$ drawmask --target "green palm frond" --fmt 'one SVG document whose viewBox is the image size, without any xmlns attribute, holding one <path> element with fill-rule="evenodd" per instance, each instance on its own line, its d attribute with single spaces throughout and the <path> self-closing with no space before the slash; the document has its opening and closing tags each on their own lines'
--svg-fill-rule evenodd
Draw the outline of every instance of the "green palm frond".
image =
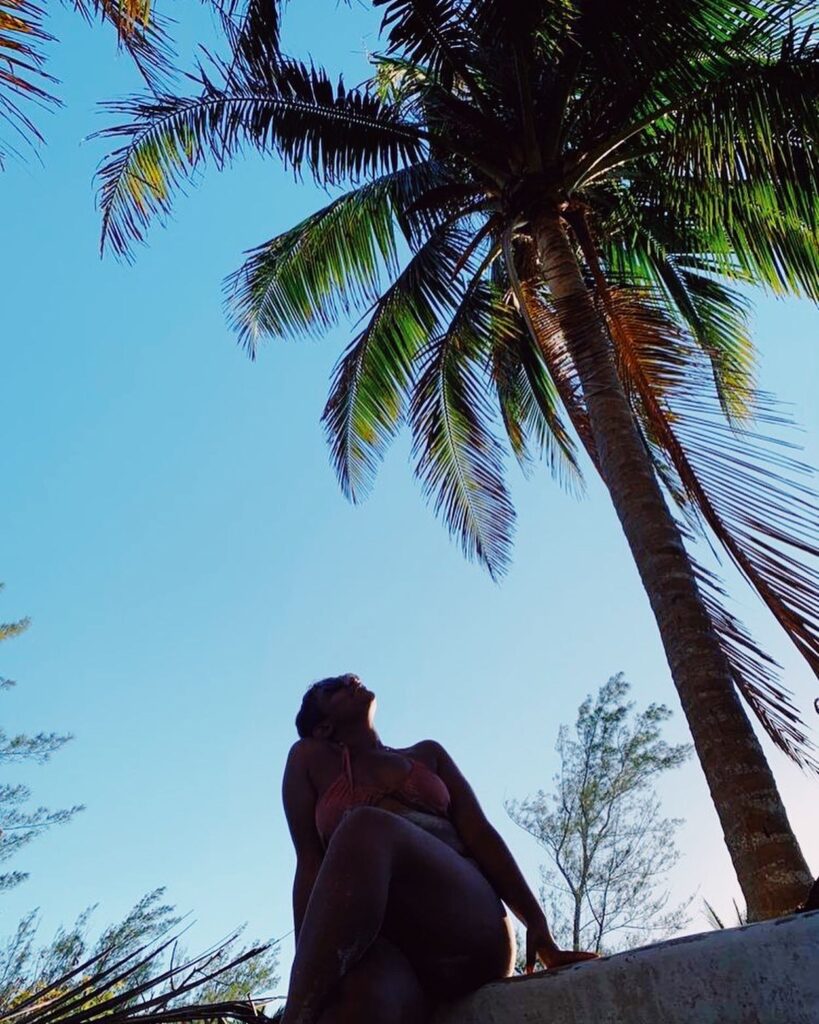
<svg viewBox="0 0 819 1024">
<path fill-rule="evenodd" d="M 293 228 L 251 251 L 243 266 L 225 282 L 231 325 L 250 354 L 254 356 L 260 336 L 292 336 L 330 327 L 341 316 L 377 300 L 384 273 L 397 273 L 397 257 L 394 213 L 391 196 L 394 175 L 388 175 L 340 197 Z M 401 170 L 396 175 L 412 174 L 412 170 Z"/>
<path fill-rule="evenodd" d="M 535 459 L 544 459 L 555 481 L 572 493 L 582 493 L 584 488 L 582 472 L 578 463 L 576 447 L 561 416 L 559 395 L 539 352 L 523 324 L 513 323 L 514 335 L 506 339 L 496 333 L 493 354 L 493 375 L 501 413 L 511 448 L 527 476 Z"/>
<path fill-rule="evenodd" d="M 309 334 L 335 324 L 340 316 L 359 311 L 377 301 L 386 274 L 393 278 L 399 271 L 395 227 L 401 228 L 406 242 L 417 241 L 418 234 L 409 205 L 439 181 L 434 163 L 426 161 L 381 177 L 337 199 L 290 230 L 251 251 L 243 266 L 225 282 L 230 321 L 250 355 L 255 354 L 258 339 L 264 335 L 283 337 Z"/>
<path fill-rule="evenodd" d="M 637 209 L 636 220 L 647 221 L 668 253 L 707 255 L 718 272 L 730 278 L 751 279 L 777 292 L 819 297 L 819 159 L 815 148 L 819 132 L 819 49 L 807 36 L 790 32 L 782 39 L 767 42 L 776 52 L 716 65 L 712 79 L 669 103 L 654 97 L 656 110 L 665 112 L 653 126 L 646 121 L 629 144 L 629 129 L 619 135 L 626 149 L 622 150 L 608 142 L 609 156 L 598 162 L 593 176 L 615 172 L 622 163 L 625 182 L 622 197 Z"/>
<path fill-rule="evenodd" d="M 610 28 L 616 38 L 625 30 L 624 50 L 607 40 L 609 51 L 595 53 L 588 94 L 574 101 L 575 117 L 583 126 L 586 142 L 593 141 L 578 163 L 577 181 L 586 180 L 648 154 L 661 160 L 670 173 L 729 187 L 732 182 L 757 179 L 775 185 L 800 180 L 815 194 L 815 183 L 810 183 L 812 126 L 816 120 L 816 44 L 811 39 L 811 25 L 797 32 L 777 3 L 744 4 L 744 16 L 739 5 L 709 4 L 688 5 L 691 11 L 700 13 L 710 6 L 722 24 L 709 41 L 697 30 L 688 38 L 681 18 L 668 20 L 665 29 L 674 36 L 663 45 L 661 36 L 645 26 L 635 33 L 632 18 L 641 19 L 638 4 Z M 646 46 L 636 78 L 627 51 L 635 46 Z M 608 13 L 616 18 L 617 5 Z"/>
<path fill-rule="evenodd" d="M 514 529 L 515 513 L 504 482 L 503 451 L 491 428 L 493 411 L 486 365 L 498 327 L 499 312 L 490 290 L 479 282 L 467 290 L 444 333 L 432 339 L 420 358 L 410 414 L 417 471 L 425 496 L 431 500 L 435 511 L 459 540 L 466 556 L 475 558 L 485 565 L 493 579 L 498 579 L 507 569 Z"/>
<path fill-rule="evenodd" d="M 665 219 L 694 222 L 697 230 L 691 241 L 700 240 L 708 244 L 699 248 L 688 245 L 686 264 L 708 262 L 709 268 L 728 280 L 751 282 L 779 295 L 797 295 L 819 301 L 819 204 L 814 200 L 816 211 L 812 223 L 801 219 L 792 211 L 782 210 L 773 185 L 762 183 L 737 183 L 725 188 L 704 183 L 697 187 L 692 180 L 683 183 L 679 180 L 665 184 L 651 201 L 663 203 Z"/>
<path fill-rule="evenodd" d="M 112 103 L 107 108 L 129 120 L 100 134 L 128 141 L 111 155 L 98 174 L 100 205 L 103 217 L 102 246 L 109 245 L 118 255 L 127 256 L 133 243 L 141 240 L 152 217 L 169 212 L 172 193 L 210 156 L 219 166 L 230 160 L 246 145 L 274 152 L 298 174 L 305 168 L 323 183 L 393 170 L 419 157 L 421 145 L 418 131 L 400 121 L 391 109 L 368 90 L 346 90 L 341 82 L 335 87 L 323 71 L 298 62 L 281 60 L 275 67 L 266 68 L 264 79 L 254 77 L 254 69 L 231 69 L 221 86 L 202 74 L 202 94 L 182 98 L 167 94 Z"/>
<path fill-rule="evenodd" d="M 585 486 L 577 457 L 577 449 L 561 414 L 561 397 L 541 352 L 524 318 L 514 304 L 501 262 L 497 261 L 494 268 L 496 295 L 494 305 L 496 323 L 492 330 L 492 376 L 496 387 L 500 410 L 511 448 L 524 472 L 528 474 L 535 457 L 544 459 L 554 479 L 570 492 L 581 494 Z"/>
<path fill-rule="evenodd" d="M 565 412 L 592 463 L 598 467 L 595 445 L 579 379 L 573 362 L 566 347 L 558 317 L 540 283 L 529 247 L 513 249 L 509 246 L 505 255 L 505 269 L 517 309 L 527 328 L 532 348 L 521 347 L 527 372 L 531 373 L 537 362 L 542 362 L 555 389 Z"/>
<path fill-rule="evenodd" d="M 711 277 L 680 267 L 677 277 L 668 276 L 664 282 L 669 296 L 691 333 L 710 360 L 720 404 L 729 420 L 740 424 L 752 420 L 756 413 L 757 403 L 756 371 L 757 365 L 756 351 L 750 332 L 750 303 L 742 294 Z M 680 287 L 674 288 L 678 280 Z"/>
<path fill-rule="evenodd" d="M 589 151 L 593 159 L 610 148 L 613 139 L 630 139 L 635 124 L 651 120 L 681 98 L 690 98 L 725 67 L 730 52 L 735 60 L 739 37 L 752 32 L 754 40 L 764 33 L 765 15 L 774 6 L 780 7 L 779 23 L 782 19 L 781 4 L 744 0 L 727 6 L 722 0 L 706 0 L 691 5 L 677 0 L 629 2 L 622 0 L 611 3 L 597 2 L 580 7 L 580 16 L 568 34 L 583 58 L 578 81 L 579 93 L 572 104 L 575 118 L 584 117 L 587 136 L 600 142 Z"/>
<path fill-rule="evenodd" d="M 454 226 L 437 230 L 411 259 L 396 279 L 377 301 L 365 327 L 351 343 L 337 364 L 329 398 L 323 416 L 333 462 L 343 491 L 353 501 L 359 501 L 368 493 L 383 455 L 403 422 L 413 361 L 451 309 L 456 285 L 458 259 L 470 237 Z"/>
<path fill-rule="evenodd" d="M 650 288 L 663 292 L 670 306 L 672 316 L 681 318 L 690 333 L 710 359 L 715 383 L 723 410 L 729 419 L 740 423 L 750 421 L 755 413 L 756 376 L 756 351 L 750 336 L 750 303 L 746 297 L 709 273 L 696 269 L 701 260 L 684 250 L 692 248 L 699 251 L 700 245 L 690 237 L 676 238 L 666 220 L 651 224 L 651 210 L 639 210 L 627 196 L 620 196 L 621 204 L 594 235 L 606 265 L 609 279 L 620 286 L 635 288 Z M 675 246 L 676 251 L 668 252 L 667 245 Z"/>
<path fill-rule="evenodd" d="M 744 189 L 738 187 L 725 205 L 725 231 L 738 266 L 742 272 L 774 293 L 807 297 L 815 302 L 819 301 L 819 218 L 814 226 L 782 215 L 770 205 L 765 205 L 765 197 L 758 194 L 763 189 L 755 189 L 756 195 L 743 196 Z M 770 195 L 770 189 L 763 190 Z"/>
<path fill-rule="evenodd" d="M 790 32 L 773 53 L 765 54 L 744 66 L 739 61 L 732 64 L 730 77 L 722 76 L 718 81 L 689 98 L 675 114 L 673 130 L 661 142 L 660 155 L 671 174 L 682 174 L 696 186 L 720 183 L 727 190 L 738 184 L 765 184 L 777 199 L 780 210 L 793 212 L 799 218 L 815 224 L 819 161 L 815 152 L 815 141 L 819 136 L 819 110 L 816 99 L 819 83 L 819 47 L 810 28 L 798 35 Z"/>
</svg>

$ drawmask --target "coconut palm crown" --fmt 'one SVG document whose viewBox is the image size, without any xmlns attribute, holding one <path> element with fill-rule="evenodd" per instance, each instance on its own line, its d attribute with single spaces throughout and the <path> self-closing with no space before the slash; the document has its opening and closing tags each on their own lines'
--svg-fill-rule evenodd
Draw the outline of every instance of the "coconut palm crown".
<svg viewBox="0 0 819 1024">
<path fill-rule="evenodd" d="M 200 70 L 198 92 L 137 97 L 109 105 L 123 123 L 105 133 L 121 142 L 99 172 L 104 246 L 127 257 L 153 217 L 168 214 L 174 190 L 210 158 L 222 167 L 247 146 L 275 154 L 297 174 L 346 191 L 288 231 L 256 247 L 226 285 L 229 318 L 252 357 L 263 337 L 309 337 L 356 313 L 363 319 L 338 364 L 323 418 L 341 487 L 354 502 L 365 496 L 390 442 L 405 423 L 413 430 L 415 470 L 436 510 L 464 548 L 498 578 L 508 567 L 515 515 L 505 482 L 506 442 L 525 469 L 541 456 L 568 487 L 582 486 L 580 448 L 605 481 L 643 578 L 752 915 L 780 911 L 808 877 L 782 808 L 766 883 L 750 879 L 765 868 L 745 849 L 752 811 L 737 825 L 740 797 L 716 762 L 749 756 L 748 777 L 766 778 L 747 806 L 777 794 L 735 695 L 736 687 L 773 741 L 800 764 L 816 766 L 801 719 L 772 662 L 725 606 L 721 582 L 684 551 L 681 541 L 705 534 L 726 552 L 815 671 L 819 673 L 819 528 L 813 496 L 789 450 L 764 433 L 780 421 L 776 407 L 756 386 L 746 285 L 819 300 L 819 48 L 807 21 L 808 3 L 631 0 L 381 0 L 384 45 L 369 82 L 350 90 L 317 67 L 282 55 L 273 5 L 257 0 L 231 35 L 231 55 Z M 774 861 L 791 872 L 789 895 L 765 903 L 758 885 L 773 887 Z M 678 609 L 690 611 L 688 639 Z M 724 737 L 736 726 L 735 755 Z"/>
</svg>

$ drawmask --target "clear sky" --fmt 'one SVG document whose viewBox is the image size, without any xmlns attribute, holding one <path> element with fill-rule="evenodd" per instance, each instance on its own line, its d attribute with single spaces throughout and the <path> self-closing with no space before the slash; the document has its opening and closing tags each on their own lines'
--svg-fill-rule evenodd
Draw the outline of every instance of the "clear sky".
<svg viewBox="0 0 819 1024">
<path fill-rule="evenodd" d="M 14 866 L 31 871 L 31 880 L 1 901 L 3 925 L 39 905 L 47 932 L 97 902 L 100 922 L 117 918 L 146 890 L 166 884 L 169 897 L 198 920 L 192 941 L 205 945 L 245 920 L 256 937 L 288 933 L 293 858 L 279 802 L 279 780 L 302 690 L 314 678 L 354 669 L 378 692 L 381 736 L 393 746 L 432 736 L 449 746 L 534 883 L 539 859 L 536 845 L 507 820 L 502 802 L 550 785 L 556 729 L 612 672 L 625 671 L 638 701 L 667 701 L 675 710 L 669 737 L 687 735 L 653 621 L 607 497 L 592 478 L 585 501 L 567 497 L 539 469 L 530 481 L 509 470 L 520 519 L 512 571 L 500 587 L 465 560 L 421 500 L 402 438 L 387 459 L 372 498 L 358 509 L 347 505 L 336 486 L 319 423 L 330 371 L 349 333 L 343 329 L 313 343 L 269 345 L 253 366 L 235 345 L 220 308 L 220 283 L 247 248 L 286 228 L 325 199 L 311 184 L 296 185 L 274 162 L 248 159 L 221 176 L 214 171 L 179 201 L 169 230 L 155 229 L 133 268 L 99 260 L 91 178 L 105 144 L 82 139 L 107 122 L 94 101 L 126 92 L 136 79 L 107 36 L 59 13 L 53 69 L 64 81 L 65 110 L 41 119 L 50 139 L 40 162 L 11 164 L 0 178 L 4 304 L 2 500 L 0 507 L 2 618 L 33 617 L 28 635 L 2 646 L 2 673 L 19 682 L 1 701 L 6 729 L 72 731 L 77 739 L 49 766 L 18 773 L 45 805 L 88 804 L 80 818 L 29 847 Z M 764 299 L 756 320 L 763 383 L 792 405 L 809 461 L 819 464 L 817 313 L 804 304 Z M 727 913 L 738 891 L 699 769 L 693 762 L 663 786 L 665 811 L 686 818 L 673 888 L 680 897 L 696 891 Z M 303 0 L 289 8 L 285 32 L 291 48 L 361 79 L 375 40 L 368 11 Z M 772 764 L 814 872 L 819 871 L 818 785 L 771 750 Z M 785 665 L 785 675 L 812 726 L 816 682 L 749 592 L 736 587 L 739 612 Z M 177 4 L 191 39 L 209 28 L 197 4 Z M 705 928 L 696 900 L 692 930 Z"/>
</svg>

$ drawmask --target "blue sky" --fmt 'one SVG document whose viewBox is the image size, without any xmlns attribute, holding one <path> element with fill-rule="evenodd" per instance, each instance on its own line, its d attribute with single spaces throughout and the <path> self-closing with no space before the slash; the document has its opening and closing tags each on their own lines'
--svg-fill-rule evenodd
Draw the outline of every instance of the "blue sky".
<svg viewBox="0 0 819 1024">
<path fill-rule="evenodd" d="M 107 38 L 60 14 L 53 69 L 64 81 L 65 110 L 41 117 L 50 141 L 37 160 L 9 165 L 0 181 L 5 243 L 1 254 L 5 299 L 2 398 L 6 440 L 2 454 L 2 618 L 33 617 L 28 635 L 3 645 L 2 674 L 19 682 L 2 700 L 7 730 L 70 730 L 77 738 L 50 766 L 19 773 L 46 805 L 88 804 L 80 818 L 28 848 L 16 866 L 32 871 L 30 880 L 2 901 L 4 924 L 40 905 L 46 932 L 98 902 L 100 923 L 120 916 L 144 891 L 165 884 L 170 898 L 197 919 L 193 940 L 205 945 L 245 920 L 254 936 L 288 933 L 292 855 L 279 803 L 279 779 L 300 695 L 309 680 L 354 669 L 377 691 L 384 742 L 397 746 L 431 735 L 451 748 L 534 883 L 539 851 L 504 815 L 503 801 L 549 785 L 557 725 L 573 719 L 578 702 L 614 672 L 624 670 L 639 701 L 664 700 L 675 710 L 669 736 L 686 736 L 652 618 L 606 496 L 592 478 L 585 501 L 567 497 L 540 468 L 529 482 L 509 470 L 520 519 L 512 571 L 500 587 L 464 558 L 422 502 L 409 468 L 406 438 L 395 444 L 369 502 L 355 509 L 342 498 L 330 468 L 319 420 L 333 363 L 349 333 L 343 329 L 313 343 L 268 345 L 254 366 L 237 348 L 220 311 L 220 284 L 247 248 L 292 224 L 325 198 L 313 185 L 297 185 L 274 163 L 249 158 L 221 177 L 214 171 L 179 201 L 169 230 L 155 229 L 133 268 L 98 258 L 92 176 L 105 144 L 81 140 L 107 122 L 94 103 L 132 88 L 135 76 Z M 792 405 L 809 461 L 819 465 L 817 313 L 804 304 L 764 299 L 756 319 L 763 383 Z M 696 890 L 726 912 L 738 892 L 698 767 L 693 763 L 663 785 L 666 813 L 687 818 L 672 887 L 681 897 Z M 287 14 L 289 47 L 363 79 L 366 53 L 376 45 L 368 12 L 301 0 Z M 816 784 L 772 751 L 771 761 L 814 872 L 819 870 Z M 815 682 L 749 592 L 737 587 L 738 610 L 784 664 L 786 677 L 812 724 Z M 195 38 L 210 26 L 192 2 L 185 35 Z"/>
</svg>

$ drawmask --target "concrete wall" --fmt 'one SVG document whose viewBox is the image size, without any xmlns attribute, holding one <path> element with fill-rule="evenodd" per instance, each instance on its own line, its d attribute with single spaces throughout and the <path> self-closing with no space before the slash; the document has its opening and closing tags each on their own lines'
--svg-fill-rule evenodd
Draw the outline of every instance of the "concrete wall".
<svg viewBox="0 0 819 1024">
<path fill-rule="evenodd" d="M 459 1002 L 441 1009 L 434 1024 L 819 1024 L 819 911 L 743 927 L 689 936 L 562 969 L 491 984 Z"/>
</svg>

